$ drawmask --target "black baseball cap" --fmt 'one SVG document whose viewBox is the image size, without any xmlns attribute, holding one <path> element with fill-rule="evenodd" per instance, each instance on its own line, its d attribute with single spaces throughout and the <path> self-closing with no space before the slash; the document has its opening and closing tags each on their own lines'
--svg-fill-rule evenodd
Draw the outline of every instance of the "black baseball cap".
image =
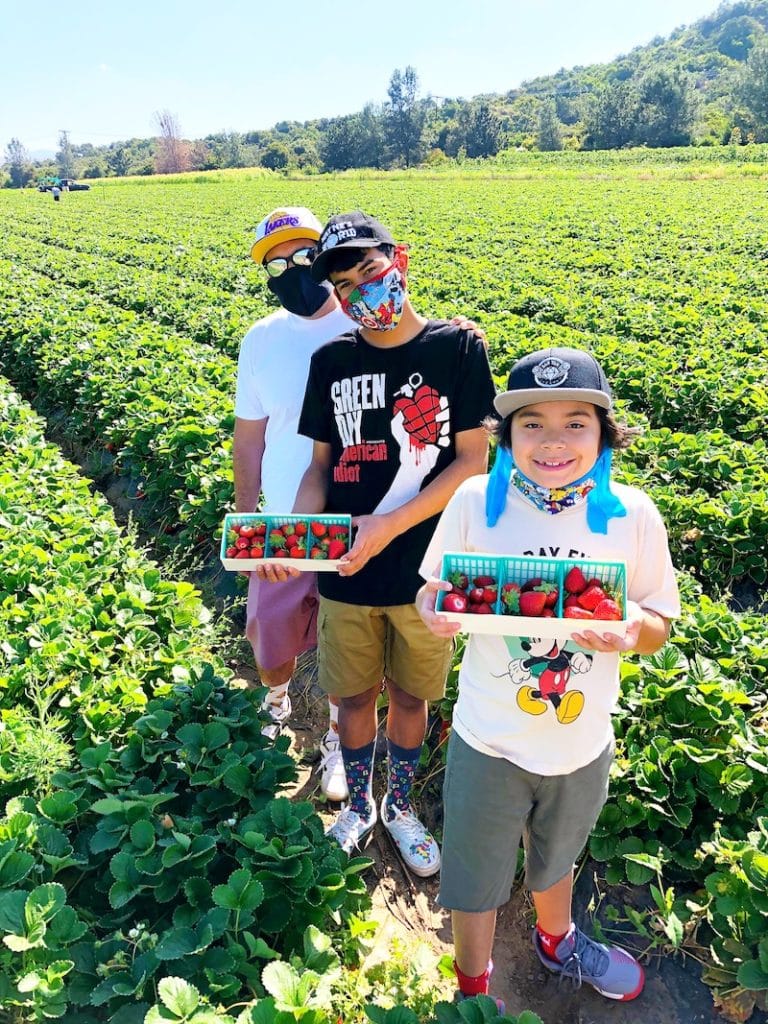
<svg viewBox="0 0 768 1024">
<path fill-rule="evenodd" d="M 587 402 L 608 410 L 612 405 L 612 393 L 602 368 L 595 358 L 585 351 L 568 348 L 551 348 L 532 353 L 520 359 L 511 369 L 508 382 L 508 390 L 496 396 L 494 405 L 498 413 L 504 417 L 525 406 L 545 401 L 575 400 Z"/>
<path fill-rule="evenodd" d="M 323 282 L 328 277 L 328 264 L 332 253 L 338 249 L 358 248 L 363 249 L 374 248 L 383 244 L 395 246 L 395 241 L 389 230 L 373 217 L 360 211 L 353 211 L 349 213 L 334 216 L 329 219 L 322 231 L 315 252 L 315 256 L 310 271 L 312 279 L 316 282 Z"/>
</svg>

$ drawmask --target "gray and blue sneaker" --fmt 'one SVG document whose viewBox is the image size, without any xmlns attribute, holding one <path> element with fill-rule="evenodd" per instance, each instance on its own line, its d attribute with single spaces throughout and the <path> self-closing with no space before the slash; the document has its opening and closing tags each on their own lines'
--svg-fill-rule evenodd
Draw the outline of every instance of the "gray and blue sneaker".
<svg viewBox="0 0 768 1024">
<path fill-rule="evenodd" d="M 377 819 L 376 806 L 372 802 L 370 816 L 367 820 L 347 805 L 343 805 L 332 826 L 326 830 L 326 835 L 335 840 L 339 845 L 350 857 L 354 855 L 354 850 L 363 850 L 364 841 L 368 838 L 376 823 Z"/>
<path fill-rule="evenodd" d="M 556 960 L 551 959 L 543 952 L 537 930 L 533 928 L 533 945 L 542 964 L 562 978 L 571 980 L 576 989 L 585 981 L 604 997 L 620 1001 L 630 1001 L 640 995 L 645 983 L 644 970 L 637 960 L 620 947 L 603 945 L 590 938 L 574 925 L 555 949 Z"/>
</svg>

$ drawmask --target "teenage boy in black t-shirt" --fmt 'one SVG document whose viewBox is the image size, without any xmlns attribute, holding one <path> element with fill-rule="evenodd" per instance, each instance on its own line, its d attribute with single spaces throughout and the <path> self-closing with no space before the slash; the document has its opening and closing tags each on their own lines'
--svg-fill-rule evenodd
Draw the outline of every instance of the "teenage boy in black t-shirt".
<svg viewBox="0 0 768 1024">
<path fill-rule="evenodd" d="M 463 479 L 486 471 L 487 437 L 481 423 L 493 408 L 494 388 L 485 348 L 473 334 L 445 322 L 428 320 L 413 311 L 406 289 L 407 252 L 380 223 L 359 211 L 331 218 L 321 234 L 311 272 L 314 281 L 330 279 L 344 310 L 360 327 L 321 347 L 313 356 L 298 431 L 313 439 L 313 457 L 296 495 L 296 512 L 351 512 L 357 536 L 338 574 L 319 573 L 318 661 L 320 686 L 340 699 L 339 730 L 350 798 L 329 832 L 350 853 L 376 824 L 377 810 L 372 797 L 372 772 L 377 724 L 376 703 L 383 675 L 388 684 L 388 789 L 381 805 L 382 820 L 404 861 L 414 873 L 428 877 L 440 868 L 438 845 L 413 812 L 409 795 L 426 729 L 428 701 L 441 697 L 451 654 L 450 645 L 427 631 L 413 602 L 421 583 L 418 567 L 442 509 Z"/>
</svg>

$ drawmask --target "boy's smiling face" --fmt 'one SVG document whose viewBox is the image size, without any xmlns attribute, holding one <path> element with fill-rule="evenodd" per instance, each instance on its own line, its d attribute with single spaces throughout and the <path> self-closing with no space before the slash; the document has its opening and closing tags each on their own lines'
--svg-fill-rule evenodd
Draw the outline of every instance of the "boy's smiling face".
<svg viewBox="0 0 768 1024">
<path fill-rule="evenodd" d="M 513 414 L 511 425 L 511 444 L 514 461 L 522 473 L 537 485 L 549 488 L 565 487 L 582 477 L 592 469 L 599 454 L 601 438 L 601 426 L 595 406 L 587 402 L 567 401 L 545 401 L 524 407 Z"/>
</svg>

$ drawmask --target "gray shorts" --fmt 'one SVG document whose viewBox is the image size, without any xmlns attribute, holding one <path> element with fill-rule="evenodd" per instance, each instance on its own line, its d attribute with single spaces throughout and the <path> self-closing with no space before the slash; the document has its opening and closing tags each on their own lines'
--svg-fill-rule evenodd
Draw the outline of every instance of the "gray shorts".
<svg viewBox="0 0 768 1024">
<path fill-rule="evenodd" d="M 596 760 L 569 775 L 549 776 L 535 775 L 504 759 L 488 756 L 467 745 L 453 730 L 450 735 L 443 792 L 445 821 L 442 848 L 442 865 L 438 902 L 445 908 L 468 912 L 480 912 L 496 908 L 508 902 L 515 877 L 519 844 L 522 835 L 525 852 L 525 883 L 536 893 L 548 889 L 568 873 L 584 847 L 607 797 L 609 772 L 615 751 L 612 742 Z"/>
</svg>

